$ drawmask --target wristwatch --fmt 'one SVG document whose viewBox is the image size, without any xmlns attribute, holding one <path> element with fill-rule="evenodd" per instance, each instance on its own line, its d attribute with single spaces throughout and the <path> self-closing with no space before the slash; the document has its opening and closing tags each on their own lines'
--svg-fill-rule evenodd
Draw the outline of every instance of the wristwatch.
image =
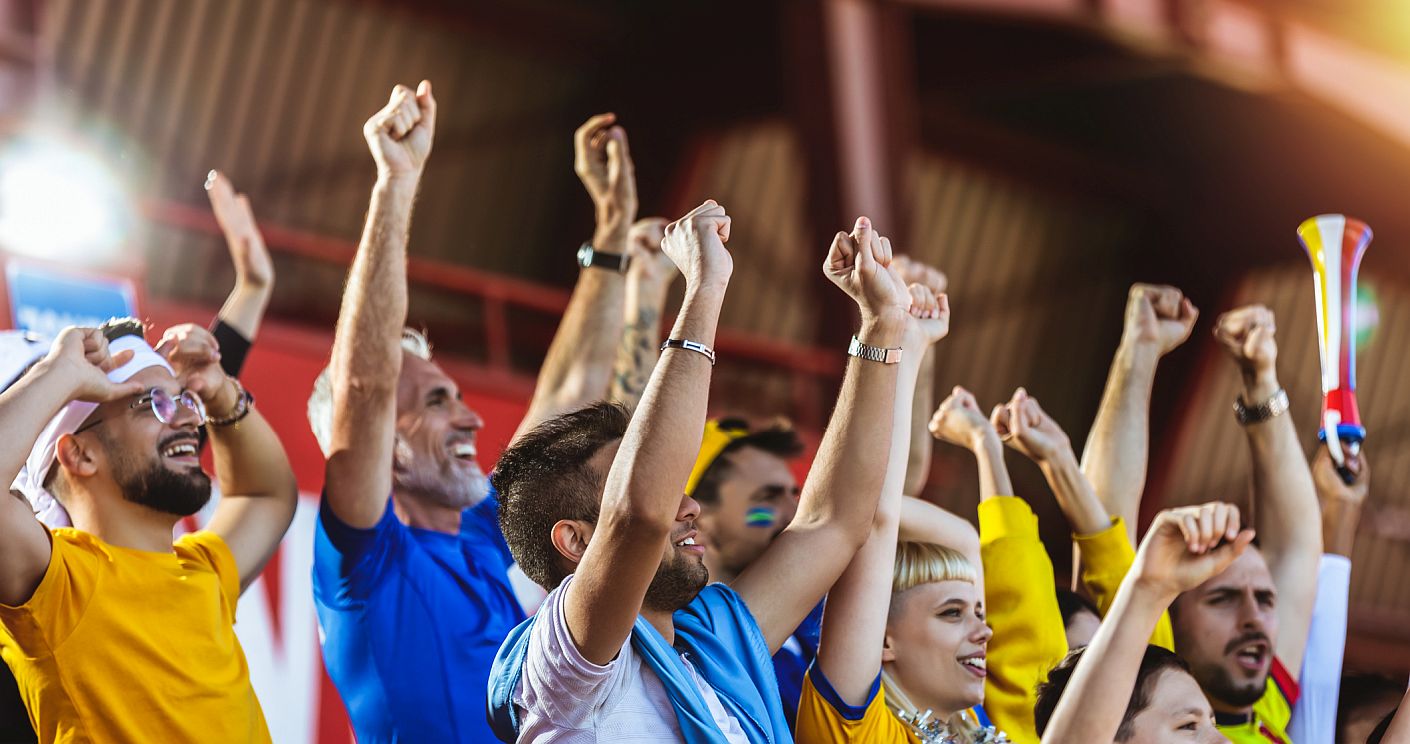
<svg viewBox="0 0 1410 744">
<path fill-rule="evenodd" d="M 847 351 L 848 355 L 871 361 L 886 364 L 893 364 L 900 363 L 902 348 L 889 348 L 870 346 L 863 343 L 854 335 Z"/>
<path fill-rule="evenodd" d="M 598 251 L 590 243 L 584 242 L 577 252 L 577 260 L 581 268 L 603 268 L 621 273 L 625 273 L 628 267 L 630 257 L 625 254 L 618 254 Z"/>
<path fill-rule="evenodd" d="M 1256 406 L 1247 406 L 1240 395 L 1233 405 L 1236 418 L 1240 424 L 1246 426 L 1261 423 L 1271 419 L 1288 411 L 1290 406 L 1289 397 L 1284 389 L 1280 388 L 1266 401 Z"/>
</svg>

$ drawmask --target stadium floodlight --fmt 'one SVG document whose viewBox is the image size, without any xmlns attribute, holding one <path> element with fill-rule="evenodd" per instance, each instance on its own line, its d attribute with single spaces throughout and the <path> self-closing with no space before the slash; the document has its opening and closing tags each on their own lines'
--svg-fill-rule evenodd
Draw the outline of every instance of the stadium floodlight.
<svg viewBox="0 0 1410 744">
<path fill-rule="evenodd" d="M 134 221 L 134 210 L 122 183 L 100 159 L 84 149 L 60 140 L 34 136 L 19 136 L 0 147 L 0 248 L 16 253 L 59 262 L 91 264 L 107 262 L 124 240 Z"/>
</svg>

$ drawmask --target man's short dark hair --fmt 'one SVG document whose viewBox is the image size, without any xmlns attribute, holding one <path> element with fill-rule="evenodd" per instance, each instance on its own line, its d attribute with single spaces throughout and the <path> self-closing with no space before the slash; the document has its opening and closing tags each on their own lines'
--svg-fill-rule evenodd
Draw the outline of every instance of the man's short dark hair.
<svg viewBox="0 0 1410 744">
<path fill-rule="evenodd" d="M 1149 645 L 1141 661 L 1138 674 L 1130 700 L 1115 738 L 1115 742 L 1126 742 L 1133 734 L 1132 726 L 1134 718 L 1149 706 L 1154 689 L 1154 682 L 1162 672 L 1169 670 L 1179 670 L 1189 674 L 1189 669 L 1185 662 L 1175 654 L 1159 646 Z M 1034 713 L 1037 732 L 1041 737 L 1047 727 L 1063 693 L 1070 682 L 1078 664 L 1087 649 L 1083 647 L 1071 652 L 1049 673 L 1047 681 L 1039 685 Z"/>
<path fill-rule="evenodd" d="M 571 573 L 551 542 L 552 526 L 561 520 L 580 520 L 596 524 L 607 472 L 595 472 L 589 462 L 603 447 L 624 437 L 632 413 L 619 403 L 601 402 L 545 421 L 523 435 L 500 456 L 491 479 L 498 493 L 500 526 L 512 555 L 527 576 L 550 591 Z"/>
<path fill-rule="evenodd" d="M 1058 588 L 1056 592 L 1058 604 L 1064 627 L 1069 627 L 1074 616 L 1081 612 L 1088 612 L 1100 620 L 1102 616 L 1096 605 L 1088 598 L 1076 592 L 1063 588 Z"/>
<path fill-rule="evenodd" d="M 720 486 L 726 479 L 732 467 L 726 459 L 727 455 L 745 448 L 754 448 L 785 460 L 795 458 L 803 452 L 804 444 L 801 438 L 787 421 L 780 419 L 759 430 L 750 430 L 748 422 L 741 418 L 721 418 L 717 423 L 722 430 L 749 430 L 749 433 L 732 441 L 722 449 L 706 470 L 691 495 L 697 502 L 706 506 L 718 503 Z"/>
</svg>

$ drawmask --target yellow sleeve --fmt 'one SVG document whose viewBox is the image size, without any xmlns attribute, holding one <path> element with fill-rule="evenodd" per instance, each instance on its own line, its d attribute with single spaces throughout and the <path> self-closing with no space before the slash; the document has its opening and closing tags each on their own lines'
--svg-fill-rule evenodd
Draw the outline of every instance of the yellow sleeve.
<svg viewBox="0 0 1410 744">
<path fill-rule="evenodd" d="M 842 701 L 817 666 L 813 663 L 805 676 L 800 698 L 797 720 L 796 744 L 905 744 L 916 740 L 884 704 L 884 693 L 878 676 L 868 701 L 864 706 L 851 706 Z"/>
<path fill-rule="evenodd" d="M 82 619 L 99 581 L 100 566 L 105 562 L 101 550 L 89 535 L 66 527 L 50 531 L 51 555 L 44 575 L 30 598 L 20 606 L 0 605 L 0 643 L 15 646 L 31 657 L 45 657 L 66 640 Z"/>
<path fill-rule="evenodd" d="M 174 542 L 174 548 L 179 558 L 199 563 L 214 572 L 218 579 L 224 599 L 228 603 L 232 617 L 237 606 L 240 593 L 240 578 L 237 564 L 232 552 L 221 536 L 211 530 L 199 530 L 181 536 Z"/>
<path fill-rule="evenodd" d="M 989 621 L 994 633 L 988 645 L 985 709 L 993 723 L 1017 744 L 1039 744 L 1033 713 L 1037 687 L 1067 652 L 1064 628 L 1057 603 L 1053 567 L 1039 536 L 1037 518 L 1025 501 L 1016 497 L 1004 496 L 984 500 L 979 506 L 979 529 L 985 576 L 985 596 Z"/>
<path fill-rule="evenodd" d="M 1109 611 L 1119 587 L 1134 561 L 1135 551 L 1130 542 L 1124 522 L 1120 517 L 1115 517 L 1108 529 L 1089 535 L 1073 535 L 1073 541 L 1081 556 L 1081 571 L 1080 580 L 1104 618 Z M 1173 651 L 1173 633 L 1168 613 L 1162 613 L 1150 640 L 1151 644 Z"/>
</svg>

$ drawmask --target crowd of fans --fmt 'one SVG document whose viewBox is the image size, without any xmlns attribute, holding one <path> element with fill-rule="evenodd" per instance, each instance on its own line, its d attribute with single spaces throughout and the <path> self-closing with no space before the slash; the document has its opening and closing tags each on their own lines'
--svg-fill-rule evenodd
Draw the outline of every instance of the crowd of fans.
<svg viewBox="0 0 1410 744">
<path fill-rule="evenodd" d="M 1321 447 L 1309 466 L 1278 378 L 1275 317 L 1260 305 L 1234 309 L 1217 318 L 1215 333 L 1244 384 L 1234 407 L 1252 458 L 1251 508 L 1218 501 L 1159 512 L 1142 536 L 1136 529 L 1148 458 L 1150 393 L 1160 359 L 1188 339 L 1199 312 L 1177 288 L 1145 284 L 1130 289 L 1122 336 L 1090 436 L 1080 455 L 1062 428 L 1023 387 L 988 411 L 958 385 L 933 409 L 934 366 L 951 324 L 944 273 L 902 255 L 866 216 L 836 234 L 820 265 L 859 316 L 836 405 L 801 489 L 790 466 L 804 446 L 785 420 L 707 419 L 717 324 L 733 269 L 726 207 L 708 200 L 677 219 L 640 218 L 628 137 L 611 114 L 592 117 L 575 133 L 576 169 L 596 208 L 596 232 L 577 254 L 582 270 L 512 442 L 487 476 L 478 461 L 477 432 L 485 425 L 407 322 L 407 244 L 417 189 L 433 143 L 437 106 L 429 83 L 397 88 L 362 129 L 377 169 L 365 229 L 346 284 L 329 363 L 310 393 L 307 418 L 327 460 L 315 537 L 313 584 L 324 662 L 361 742 L 1016 742 L 1410 742 L 1410 713 L 1395 715 L 1404 685 L 1375 677 L 1342 678 L 1352 542 L 1368 485 L 1365 457 L 1351 457 L 1344 476 Z M 14 482 L 0 513 L 0 644 L 24 738 L 44 742 L 269 741 L 261 705 L 232 626 L 240 594 L 264 567 L 292 522 L 298 492 L 284 448 L 237 377 L 274 283 L 248 200 L 214 171 L 206 186 L 237 265 L 237 287 L 210 330 L 191 323 L 166 330 L 154 346 L 135 320 L 65 330 L 50 342 L 11 332 L 0 344 L 0 474 Z M 1016 494 L 1004 462 L 1010 450 L 1037 463 L 1073 532 L 1074 585 L 1059 587 L 1032 508 Z M 972 451 L 980 482 L 978 514 L 956 514 L 921 498 L 935 439 Z M 212 488 L 199 456 L 209 446 L 221 495 L 205 528 L 171 539 L 177 522 L 205 508 Z M 685 295 L 668 335 L 660 336 L 668 287 L 679 278 Z M 541 592 L 515 591 L 521 571 Z"/>
</svg>

